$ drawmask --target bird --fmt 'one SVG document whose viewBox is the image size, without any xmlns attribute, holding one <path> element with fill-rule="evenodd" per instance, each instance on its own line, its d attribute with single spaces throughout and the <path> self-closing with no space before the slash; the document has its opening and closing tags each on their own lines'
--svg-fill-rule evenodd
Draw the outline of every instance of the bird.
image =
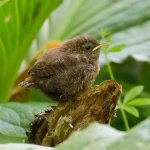
<svg viewBox="0 0 150 150">
<path fill-rule="evenodd" d="M 89 35 L 81 35 L 74 38 L 67 40 L 63 42 L 58 46 L 54 48 L 46 50 L 43 54 L 41 54 L 35 63 L 31 67 L 28 72 L 28 74 L 24 81 L 23 81 L 18 85 L 24 88 L 30 88 L 32 87 L 40 89 L 41 91 L 51 98 L 59 101 L 63 101 L 67 100 L 71 97 L 72 97 L 79 92 L 83 90 L 85 90 L 92 86 L 92 85 L 96 78 L 100 70 L 98 62 L 99 60 L 100 48 L 103 46 L 107 45 L 107 43 L 102 43 L 98 42 L 95 38 Z"/>
</svg>

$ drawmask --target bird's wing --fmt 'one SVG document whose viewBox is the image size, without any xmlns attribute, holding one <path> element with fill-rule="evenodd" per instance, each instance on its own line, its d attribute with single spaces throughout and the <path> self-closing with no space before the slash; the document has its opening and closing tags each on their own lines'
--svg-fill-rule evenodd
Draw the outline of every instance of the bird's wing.
<svg viewBox="0 0 150 150">
<path fill-rule="evenodd" d="M 38 62 L 32 66 L 28 73 L 28 74 L 32 76 L 36 76 L 42 78 L 46 78 L 57 75 L 70 69 L 70 67 L 73 67 L 77 65 L 78 63 L 79 65 L 79 58 L 76 56 L 67 56 L 63 57 L 57 57 L 55 60 L 53 56 L 53 60 L 49 62 L 43 61 Z"/>
<path fill-rule="evenodd" d="M 28 75 L 35 76 L 39 77 L 44 78 L 51 76 L 52 73 L 49 67 L 50 65 L 44 62 L 38 62 L 32 66 L 28 72 Z"/>
</svg>

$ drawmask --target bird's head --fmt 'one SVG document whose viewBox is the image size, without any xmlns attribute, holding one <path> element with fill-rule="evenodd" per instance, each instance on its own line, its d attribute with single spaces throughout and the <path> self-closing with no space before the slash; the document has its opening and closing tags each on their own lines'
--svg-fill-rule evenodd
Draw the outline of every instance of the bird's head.
<svg viewBox="0 0 150 150">
<path fill-rule="evenodd" d="M 84 36 L 79 36 L 65 42 L 65 46 L 66 45 L 68 50 L 73 52 L 74 53 L 80 54 L 86 56 L 84 57 L 88 57 L 90 59 L 95 59 L 93 60 L 97 59 L 96 60 L 99 58 L 100 48 L 105 45 L 109 45 L 106 43 L 100 43 L 94 38 L 88 35 L 82 35 Z"/>
</svg>

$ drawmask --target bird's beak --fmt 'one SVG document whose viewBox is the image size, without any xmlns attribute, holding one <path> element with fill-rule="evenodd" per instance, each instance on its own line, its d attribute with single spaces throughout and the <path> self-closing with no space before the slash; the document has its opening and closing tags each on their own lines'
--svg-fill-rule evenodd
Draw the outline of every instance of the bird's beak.
<svg viewBox="0 0 150 150">
<path fill-rule="evenodd" d="M 100 43 L 99 45 L 95 47 L 92 51 L 95 51 L 104 46 L 106 46 L 110 44 L 111 43 Z"/>
</svg>

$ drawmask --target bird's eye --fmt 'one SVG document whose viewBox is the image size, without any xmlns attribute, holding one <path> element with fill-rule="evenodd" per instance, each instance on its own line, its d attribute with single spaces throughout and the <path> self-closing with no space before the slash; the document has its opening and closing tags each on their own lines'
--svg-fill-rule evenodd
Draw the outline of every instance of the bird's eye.
<svg viewBox="0 0 150 150">
<path fill-rule="evenodd" d="M 88 51 L 92 48 L 91 47 L 90 45 L 85 45 L 85 50 Z"/>
</svg>

